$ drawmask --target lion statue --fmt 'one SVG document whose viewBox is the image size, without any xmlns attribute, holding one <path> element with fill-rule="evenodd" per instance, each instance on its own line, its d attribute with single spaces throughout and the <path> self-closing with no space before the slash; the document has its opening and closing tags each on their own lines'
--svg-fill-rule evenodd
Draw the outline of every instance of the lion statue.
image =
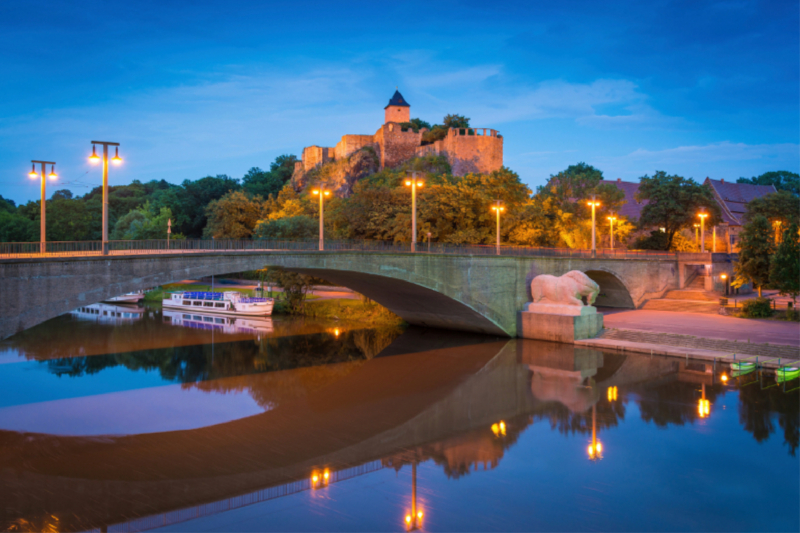
<svg viewBox="0 0 800 533">
<path fill-rule="evenodd" d="M 582 297 L 587 297 L 587 305 L 591 306 L 599 293 L 599 285 L 581 271 L 573 270 L 559 277 L 548 275 L 538 275 L 531 281 L 531 292 L 534 303 L 583 306 Z"/>
</svg>

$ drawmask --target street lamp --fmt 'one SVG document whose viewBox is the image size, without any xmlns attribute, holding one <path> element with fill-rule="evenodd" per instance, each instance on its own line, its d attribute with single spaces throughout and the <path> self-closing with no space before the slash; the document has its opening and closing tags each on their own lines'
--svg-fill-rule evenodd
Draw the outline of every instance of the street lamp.
<svg viewBox="0 0 800 533">
<path fill-rule="evenodd" d="M 96 164 L 100 162 L 100 157 L 97 156 L 95 145 L 103 145 L 103 153 L 102 162 L 103 166 L 102 187 L 102 254 L 107 256 L 109 252 L 108 245 L 108 147 L 113 146 L 117 148 L 112 162 L 116 165 L 122 164 L 122 160 L 118 154 L 119 143 L 100 141 L 91 141 L 93 149 L 92 154 L 89 159 L 92 164 Z"/>
<path fill-rule="evenodd" d="M 405 186 L 411 187 L 412 197 L 412 220 L 411 251 L 416 252 L 416 241 L 417 237 L 416 224 L 416 188 L 424 186 L 424 181 L 417 179 L 417 171 L 412 171 L 410 178 L 405 179 Z"/>
<path fill-rule="evenodd" d="M 319 189 L 315 189 L 311 192 L 315 195 L 319 196 L 319 207 L 320 211 L 319 228 L 319 251 L 324 251 L 324 208 L 323 201 L 324 197 L 330 196 L 331 191 L 321 188 Z"/>
<path fill-rule="evenodd" d="M 725 294 L 726 298 L 729 294 L 728 283 L 728 277 L 726 273 L 721 273 L 720 277 L 723 282 L 725 289 Z"/>
<path fill-rule="evenodd" d="M 600 207 L 600 202 L 596 200 L 596 195 L 592 195 L 592 199 L 587 203 L 592 209 L 592 257 L 596 257 L 596 207 Z"/>
<path fill-rule="evenodd" d="M 498 199 L 495 204 L 491 209 L 496 212 L 496 254 L 500 256 L 500 215 L 503 210 L 504 212 L 504 207 L 500 205 L 500 200 Z"/>
<path fill-rule="evenodd" d="M 693 226 L 695 229 L 695 243 L 697 246 L 699 238 L 698 233 L 698 232 L 700 225 L 698 224 L 694 224 Z"/>
<path fill-rule="evenodd" d="M 613 216 L 608 216 L 610 217 L 607 217 L 610 223 L 610 246 L 613 251 L 614 245 L 614 221 L 618 218 Z"/>
<path fill-rule="evenodd" d="M 775 227 L 775 241 L 776 245 L 779 243 L 780 239 L 780 228 L 782 224 L 782 220 L 776 220 L 772 223 Z"/>
<path fill-rule="evenodd" d="M 57 177 L 54 170 L 55 162 L 35 160 L 32 160 L 32 169 L 28 176 L 33 179 L 40 176 L 41 184 L 41 200 L 40 233 L 40 253 L 46 253 L 46 165 L 51 165 L 51 173 L 47 177 L 54 181 Z M 41 166 L 41 175 L 35 171 L 35 166 L 38 162 Z"/>
<path fill-rule="evenodd" d="M 701 221 L 700 228 L 701 226 L 701 252 L 705 252 L 704 224 L 705 218 L 708 217 L 708 212 L 707 214 L 705 211 L 698 213 L 698 217 L 700 217 Z"/>
</svg>

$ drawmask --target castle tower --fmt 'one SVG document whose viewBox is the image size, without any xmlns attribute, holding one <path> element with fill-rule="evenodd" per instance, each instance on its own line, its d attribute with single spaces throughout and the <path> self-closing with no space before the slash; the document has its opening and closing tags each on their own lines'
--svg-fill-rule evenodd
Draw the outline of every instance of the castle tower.
<svg viewBox="0 0 800 533">
<path fill-rule="evenodd" d="M 403 96 L 396 89 L 396 91 L 385 108 L 385 123 L 395 122 L 396 123 L 410 122 L 410 105 L 405 100 Z"/>
</svg>

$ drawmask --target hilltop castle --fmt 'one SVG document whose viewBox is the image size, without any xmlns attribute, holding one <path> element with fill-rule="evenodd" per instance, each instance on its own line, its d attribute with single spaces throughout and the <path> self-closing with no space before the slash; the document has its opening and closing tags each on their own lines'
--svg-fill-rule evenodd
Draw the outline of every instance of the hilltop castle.
<svg viewBox="0 0 800 533">
<path fill-rule="evenodd" d="M 423 128 L 416 132 L 410 127 L 402 124 L 410 122 L 410 105 L 397 90 L 385 108 L 384 123 L 373 135 L 344 135 L 335 147 L 308 146 L 303 149 L 302 160 L 295 164 L 295 173 L 299 174 L 308 172 L 318 166 L 329 162 L 342 160 L 365 147 L 372 147 L 380 160 L 380 169 L 396 167 L 405 161 L 415 157 L 433 154 L 445 156 L 450 163 L 454 175 L 462 176 L 468 173 L 487 173 L 500 169 L 503 164 L 503 139 L 496 130 L 485 128 L 450 128 L 445 138 L 429 144 L 423 144 L 423 134 L 428 130 Z"/>
</svg>

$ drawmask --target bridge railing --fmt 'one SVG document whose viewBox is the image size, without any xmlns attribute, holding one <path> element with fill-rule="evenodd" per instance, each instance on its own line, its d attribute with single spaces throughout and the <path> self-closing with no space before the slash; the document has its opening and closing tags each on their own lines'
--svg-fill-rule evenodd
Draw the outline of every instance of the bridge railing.
<svg viewBox="0 0 800 533">
<path fill-rule="evenodd" d="M 109 255 L 135 255 L 165 253 L 260 252 L 271 251 L 295 251 L 318 252 L 318 240 L 278 240 L 183 239 L 179 240 L 124 240 L 108 241 Z M 676 252 L 643 251 L 639 250 L 599 249 L 594 253 L 590 250 L 517 246 L 501 246 L 499 255 L 565 258 L 648 259 L 674 259 L 678 257 Z M 45 253 L 41 252 L 40 243 L 0 243 L 0 258 L 15 258 L 53 256 L 89 256 L 102 254 L 102 243 L 98 241 L 55 241 L 45 243 Z M 410 242 L 362 240 L 325 240 L 325 252 L 350 251 L 388 253 L 412 253 Z M 416 253 L 424 253 L 454 255 L 481 255 L 492 256 L 498 253 L 495 245 L 436 243 L 417 243 Z"/>
</svg>

